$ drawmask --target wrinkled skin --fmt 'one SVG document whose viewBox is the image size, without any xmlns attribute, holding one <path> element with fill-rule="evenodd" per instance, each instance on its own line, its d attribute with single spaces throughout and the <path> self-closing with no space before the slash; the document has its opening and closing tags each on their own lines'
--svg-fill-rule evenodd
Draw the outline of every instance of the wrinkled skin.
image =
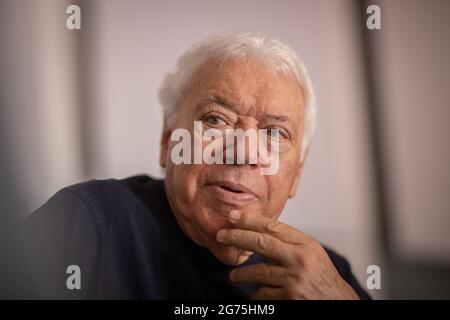
<svg viewBox="0 0 450 320">
<path fill-rule="evenodd" d="M 269 265 L 258 265 L 236 269 L 230 276 L 232 280 L 246 282 L 257 282 L 269 285 L 254 294 L 253 298 L 355 298 L 356 294 L 340 277 L 323 249 L 318 242 L 295 229 L 277 222 L 288 198 L 294 196 L 301 176 L 302 166 L 300 155 L 304 124 L 304 99 L 301 88 L 293 77 L 271 71 L 261 62 L 254 60 L 233 60 L 220 64 L 214 61 L 207 62 L 196 71 L 189 85 L 183 93 L 174 125 L 169 127 L 166 122 L 162 137 L 160 163 L 166 170 L 165 187 L 170 205 L 181 228 L 193 241 L 211 251 L 216 258 L 226 264 L 236 266 L 246 261 L 253 252 L 257 252 L 274 262 Z M 261 175 L 260 170 L 261 163 L 251 164 L 185 164 L 175 165 L 171 160 L 171 151 L 176 142 L 170 140 L 171 132 L 177 128 L 186 128 L 194 137 L 193 126 L 194 121 L 202 121 L 204 129 L 213 128 L 223 131 L 227 129 L 278 129 L 280 149 L 279 156 L 279 169 L 275 175 Z M 232 211 L 241 214 L 240 219 L 234 219 L 229 215 Z"/>
</svg>

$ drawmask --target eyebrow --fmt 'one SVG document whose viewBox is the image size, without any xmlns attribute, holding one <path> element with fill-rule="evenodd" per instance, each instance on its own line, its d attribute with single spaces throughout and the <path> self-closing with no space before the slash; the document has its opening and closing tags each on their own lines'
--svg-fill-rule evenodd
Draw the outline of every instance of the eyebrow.
<svg viewBox="0 0 450 320">
<path fill-rule="evenodd" d="M 235 106 L 230 102 L 228 101 L 224 98 L 220 96 L 214 95 L 213 95 L 209 97 L 209 100 L 222 106 L 230 108 L 232 108 Z"/>
<path fill-rule="evenodd" d="M 289 117 L 283 115 L 265 114 L 262 118 L 266 120 L 271 120 L 275 121 L 284 122 L 289 121 Z"/>
</svg>

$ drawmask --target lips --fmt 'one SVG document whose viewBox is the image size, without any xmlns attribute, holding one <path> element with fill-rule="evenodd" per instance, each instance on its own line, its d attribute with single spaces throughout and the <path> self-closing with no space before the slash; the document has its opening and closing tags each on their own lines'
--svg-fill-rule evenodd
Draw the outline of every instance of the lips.
<svg viewBox="0 0 450 320">
<path fill-rule="evenodd" d="M 256 199 L 256 195 L 251 189 L 244 185 L 239 183 L 235 183 L 228 181 L 217 181 L 212 183 L 207 184 L 207 186 L 215 197 L 219 200 L 227 203 L 234 204 L 244 204 Z"/>
</svg>

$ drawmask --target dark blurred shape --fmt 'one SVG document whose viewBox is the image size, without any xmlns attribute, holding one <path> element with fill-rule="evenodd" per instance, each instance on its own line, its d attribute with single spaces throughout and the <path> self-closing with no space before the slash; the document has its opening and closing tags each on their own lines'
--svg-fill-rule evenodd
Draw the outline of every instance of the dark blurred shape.
<svg viewBox="0 0 450 320">
<path fill-rule="evenodd" d="M 0 212 L 0 299 L 7 299 L 24 298 L 28 297 L 30 280 L 28 276 L 27 265 L 22 245 L 20 227 L 20 217 L 24 215 L 24 208 L 21 203 L 19 194 L 15 186 L 13 177 L 10 176 L 11 163 L 8 158 L 9 152 L 8 143 L 5 138 L 7 136 L 4 131 L 3 118 L 3 108 L 0 112 L 0 205 L 1 203 Z M 0 92 L 0 104 L 5 106 L 4 96 Z M 2 11 L 0 6 L 0 12 Z"/>
<path fill-rule="evenodd" d="M 14 183 L 9 176 L 9 164 L 4 157 L 7 149 L 3 141 L 1 141 L 0 178 L 2 177 L 0 181 L 0 201 L 1 205 L 0 218 L 0 299 L 5 299 L 24 298 L 28 297 L 28 289 L 29 279 L 27 275 L 27 265 L 22 245 L 20 234 L 20 212 L 22 207 L 18 196 L 13 187 Z"/>
<path fill-rule="evenodd" d="M 11 136 L 7 132 L 8 126 L 6 125 L 7 117 L 6 108 L 10 106 L 7 96 L 8 89 L 6 75 L 6 59 L 4 59 L 5 49 L 6 46 L 0 46 L 0 299 L 12 299 L 25 298 L 29 297 L 30 284 L 30 280 L 27 269 L 28 268 L 22 244 L 20 228 L 21 221 L 20 217 L 24 217 L 25 211 L 18 189 L 15 184 L 16 181 L 12 175 L 13 164 L 13 160 L 11 156 L 11 141 L 7 138 Z M 0 1 L 0 43 L 5 44 L 4 38 L 5 33 L 10 31 L 7 24 L 7 20 L 8 10 L 10 3 L 9 1 Z"/>
</svg>

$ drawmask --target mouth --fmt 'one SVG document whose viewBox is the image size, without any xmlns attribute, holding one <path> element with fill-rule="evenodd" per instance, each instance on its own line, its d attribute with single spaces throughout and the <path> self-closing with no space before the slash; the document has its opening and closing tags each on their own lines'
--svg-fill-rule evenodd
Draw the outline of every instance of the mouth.
<svg viewBox="0 0 450 320">
<path fill-rule="evenodd" d="M 257 198 L 254 192 L 250 189 L 242 184 L 229 182 L 230 181 L 219 181 L 207 184 L 207 186 L 215 197 L 219 200 L 231 204 L 244 204 L 254 200 Z"/>
</svg>

